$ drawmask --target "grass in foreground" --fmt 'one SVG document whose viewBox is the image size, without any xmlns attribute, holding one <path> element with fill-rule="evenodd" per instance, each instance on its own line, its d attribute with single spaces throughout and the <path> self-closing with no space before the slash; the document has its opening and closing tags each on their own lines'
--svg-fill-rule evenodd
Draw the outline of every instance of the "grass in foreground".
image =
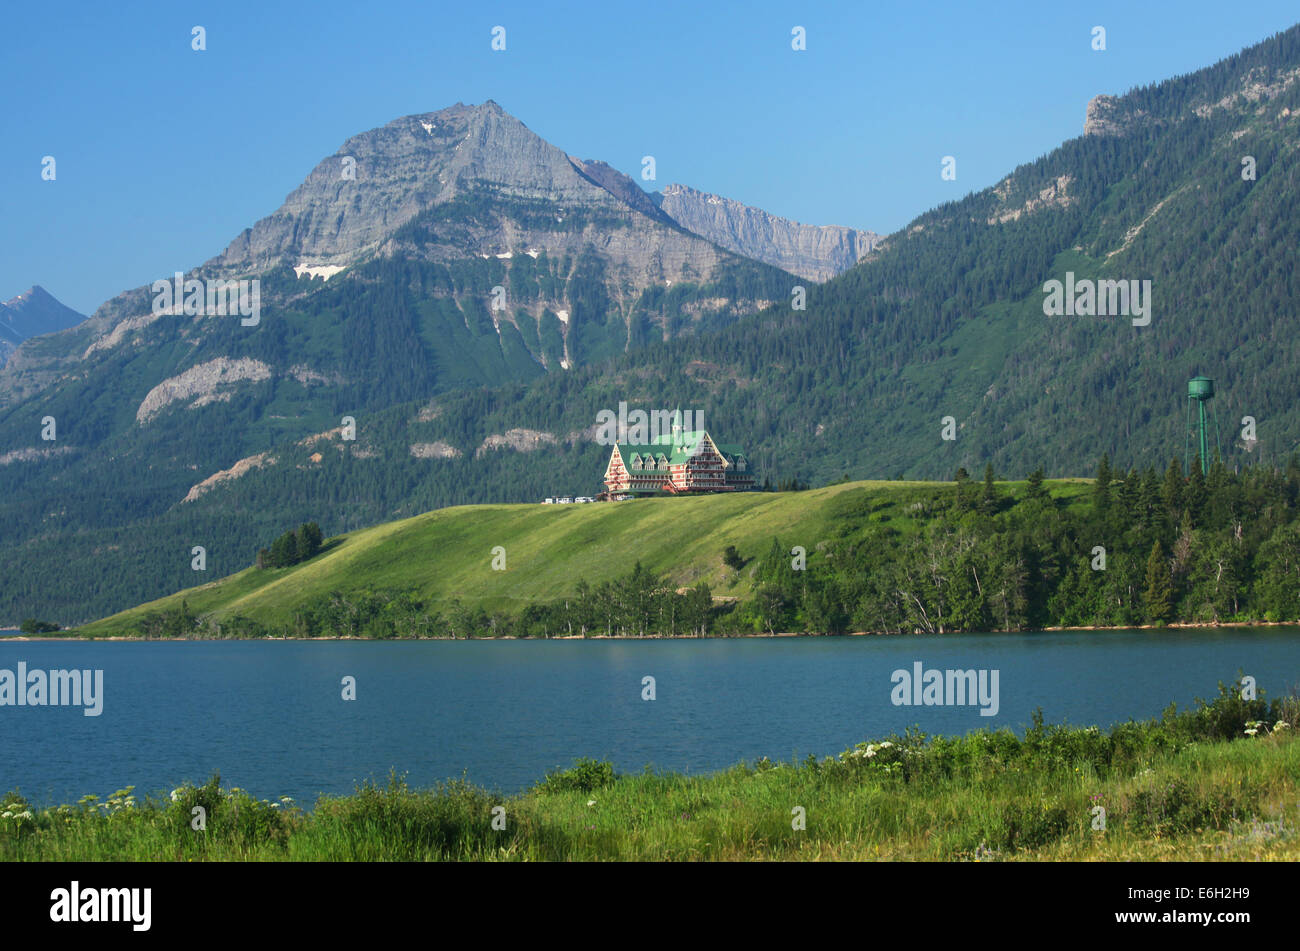
<svg viewBox="0 0 1300 951">
<path fill-rule="evenodd" d="M 1300 860 L 1300 745 L 1292 735 L 1300 712 L 1300 698 L 1246 701 L 1221 684 L 1219 698 L 1187 712 L 1167 711 L 1160 720 L 1122 724 L 1109 731 L 1036 724 L 1021 739 L 1009 731 L 977 731 L 958 738 L 930 737 L 914 732 L 800 764 L 760 762 L 697 778 L 665 773 L 618 776 L 608 762 L 582 761 L 515 797 L 501 797 L 460 781 L 417 792 L 393 775 L 385 785 L 368 784 L 347 797 L 323 797 L 309 813 L 286 800 L 273 803 L 220 787 L 219 777 L 140 803 L 125 789 L 101 803 L 89 796 L 76 805 L 34 811 L 14 792 L 0 804 L 0 860 L 76 861 L 125 860 L 960 860 Z M 196 809 L 207 819 L 204 831 L 194 829 Z"/>
</svg>

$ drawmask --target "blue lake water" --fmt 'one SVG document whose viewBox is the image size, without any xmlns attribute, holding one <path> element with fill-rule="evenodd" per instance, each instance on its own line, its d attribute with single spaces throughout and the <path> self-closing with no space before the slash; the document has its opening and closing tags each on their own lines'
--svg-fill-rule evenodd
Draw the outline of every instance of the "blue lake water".
<svg viewBox="0 0 1300 951">
<path fill-rule="evenodd" d="M 17 787 L 37 803 L 69 802 L 134 784 L 137 794 L 168 791 L 182 780 L 202 781 L 213 772 L 260 797 L 288 795 L 309 806 L 319 793 L 346 794 L 366 778 L 383 779 L 393 767 L 415 786 L 460 776 L 504 792 L 516 791 L 582 756 L 611 759 L 621 772 L 646 766 L 698 773 L 756 759 L 829 754 L 916 724 L 928 733 L 961 733 L 981 727 L 1025 728 L 1037 706 L 1048 720 L 1100 725 L 1155 716 L 1173 700 L 1185 707 L 1245 670 L 1272 696 L 1300 683 L 1300 627 L 1169 631 L 1065 632 L 945 636 L 648 641 L 196 642 L 0 642 L 0 669 L 103 669 L 103 713 L 87 718 L 80 707 L 0 706 L 0 791 Z M 891 673 L 920 661 L 926 668 L 997 669 L 1000 707 L 996 717 L 980 717 L 978 706 L 894 706 Z M 342 699 L 342 679 L 356 679 L 356 700 Z M 656 699 L 642 700 L 645 676 L 655 677 Z"/>
</svg>

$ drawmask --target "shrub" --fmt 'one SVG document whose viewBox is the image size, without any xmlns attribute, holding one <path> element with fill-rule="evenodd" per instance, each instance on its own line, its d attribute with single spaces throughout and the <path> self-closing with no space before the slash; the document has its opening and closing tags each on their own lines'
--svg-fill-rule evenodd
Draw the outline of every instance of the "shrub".
<svg viewBox="0 0 1300 951">
<path fill-rule="evenodd" d="M 1266 702 L 1261 690 L 1254 701 L 1242 698 L 1240 687 L 1235 684 L 1230 686 L 1219 682 L 1219 695 L 1211 702 L 1196 698 L 1197 709 L 1190 714 L 1190 729 L 1194 738 L 1209 740 L 1228 740 L 1243 738 L 1243 726 L 1247 721 L 1258 720 L 1272 723 L 1281 718 L 1279 704 Z"/>
<path fill-rule="evenodd" d="M 245 850 L 269 843 L 283 848 L 288 840 L 291 808 L 285 805 L 288 800 L 277 803 L 256 799 L 240 788 L 221 789 L 219 772 L 199 787 L 187 782 L 172 791 L 168 799 L 163 802 L 162 819 L 178 839 L 201 852 L 216 843 L 236 844 Z M 195 829 L 196 808 L 202 809 L 203 829 Z"/>
<path fill-rule="evenodd" d="M 611 762 L 585 758 L 580 758 L 571 769 L 549 773 L 535 788 L 548 793 L 573 791 L 588 792 L 611 785 L 618 778 Z"/>
</svg>

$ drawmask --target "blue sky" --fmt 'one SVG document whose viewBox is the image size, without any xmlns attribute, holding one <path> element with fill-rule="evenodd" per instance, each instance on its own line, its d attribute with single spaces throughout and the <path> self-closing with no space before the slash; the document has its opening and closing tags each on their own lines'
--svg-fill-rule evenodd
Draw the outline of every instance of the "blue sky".
<svg viewBox="0 0 1300 951">
<path fill-rule="evenodd" d="M 0 63 L 0 223 L 0 301 L 36 283 L 87 314 L 110 296 L 215 256 L 240 231 L 274 210 L 318 162 L 351 135 L 404 115 L 492 98 L 553 144 L 583 158 L 600 158 L 637 178 L 643 154 L 656 156 L 658 188 L 677 181 L 799 220 L 891 232 L 932 206 L 986 186 L 1080 132 L 1088 99 L 1199 69 L 1300 20 L 1293 3 L 1128 2 L 992 3 L 653 2 L 648 4 L 359 2 L 123 2 L 10 4 L 2 16 L 6 52 Z M 939 178 L 943 155 L 957 158 L 957 182 Z M 1107 28 L 1107 51 L 1090 49 L 1095 24 Z M 207 30 L 207 51 L 191 50 L 191 27 Z M 491 51 L 491 29 L 506 27 L 506 51 Z M 807 50 L 791 50 L 791 28 L 806 28 Z M 41 180 L 41 160 L 56 157 L 57 180 Z"/>
</svg>

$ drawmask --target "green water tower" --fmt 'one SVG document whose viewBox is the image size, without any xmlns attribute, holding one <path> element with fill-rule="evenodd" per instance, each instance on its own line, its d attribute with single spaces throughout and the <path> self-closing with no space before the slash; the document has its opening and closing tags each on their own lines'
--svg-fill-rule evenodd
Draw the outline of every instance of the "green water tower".
<svg viewBox="0 0 1300 951">
<path fill-rule="evenodd" d="M 1210 454 L 1210 429 L 1213 428 L 1214 447 L 1217 455 L 1219 443 L 1217 421 L 1206 405 L 1215 397 L 1214 381 L 1208 377 L 1198 376 L 1189 381 L 1187 390 L 1188 402 L 1184 468 L 1190 474 L 1194 450 L 1199 461 L 1202 474 L 1207 474 L 1212 461 Z"/>
</svg>

